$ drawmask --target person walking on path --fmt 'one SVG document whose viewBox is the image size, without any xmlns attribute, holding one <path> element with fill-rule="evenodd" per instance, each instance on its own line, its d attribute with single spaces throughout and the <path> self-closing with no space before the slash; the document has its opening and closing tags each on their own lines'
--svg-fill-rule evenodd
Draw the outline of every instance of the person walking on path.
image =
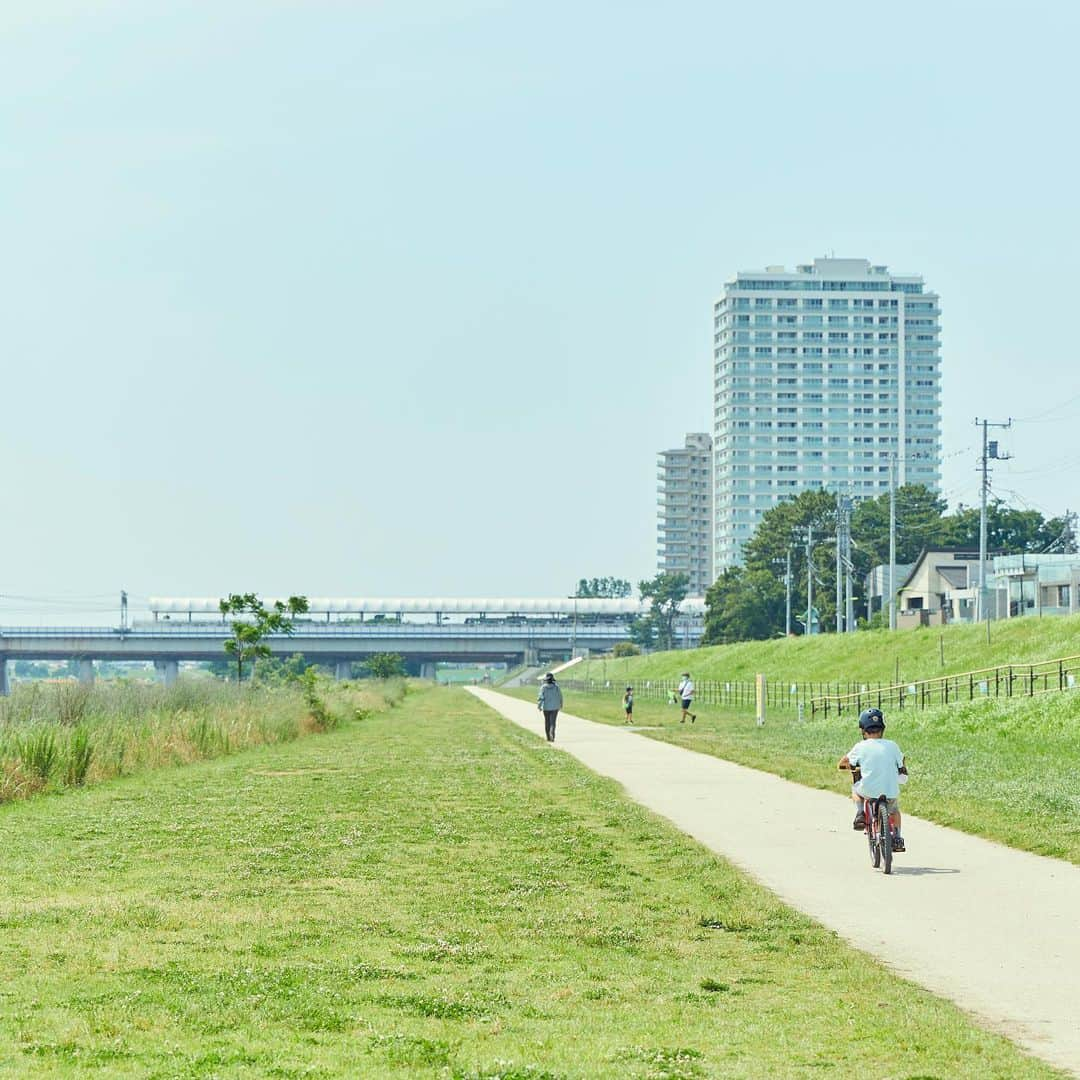
<svg viewBox="0 0 1080 1080">
<path fill-rule="evenodd" d="M 685 723 L 688 714 L 693 724 L 696 720 L 696 714 L 690 712 L 692 707 L 694 692 L 694 684 L 689 672 L 683 672 L 677 692 L 681 701 L 682 714 L 680 722 Z"/>
<path fill-rule="evenodd" d="M 554 675 L 550 672 L 545 675 L 540 688 L 538 699 L 538 709 L 542 711 L 544 716 L 546 737 L 549 742 L 555 742 L 556 721 L 559 710 L 563 708 L 563 699 L 561 690 L 555 681 Z"/>
<path fill-rule="evenodd" d="M 633 703 L 633 691 L 631 686 L 627 686 L 623 700 L 623 704 L 625 715 L 625 723 L 632 723 Z"/>
</svg>

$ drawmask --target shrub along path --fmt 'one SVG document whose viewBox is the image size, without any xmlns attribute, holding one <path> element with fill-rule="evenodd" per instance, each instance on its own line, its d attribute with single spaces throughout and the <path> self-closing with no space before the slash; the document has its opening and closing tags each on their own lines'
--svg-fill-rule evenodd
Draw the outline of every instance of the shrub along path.
<svg viewBox="0 0 1080 1080">
<path fill-rule="evenodd" d="M 0 971 L 0 1075 L 25 1077 L 421 1077 L 532 1080 L 567 1078 L 816 1077 L 871 1072 L 882 1077 L 1049 1078 L 1054 1070 L 973 1024 L 957 1008 L 893 976 L 595 775 L 456 689 L 411 693 L 398 708 L 319 737 L 0 807 Z"/>
<path fill-rule="evenodd" d="M 597 772 L 622 783 L 629 795 L 749 872 L 792 905 L 819 920 L 905 976 L 969 1009 L 1047 1060 L 1080 1074 L 1080 1030 L 1076 1023 L 1076 1003 L 1080 998 L 1080 937 L 1075 930 L 1080 903 L 1080 866 L 1016 851 L 905 815 L 904 832 L 911 854 L 899 855 L 891 878 L 870 870 L 864 838 L 851 830 L 851 802 L 842 796 L 810 789 L 752 769 L 570 715 L 560 716 L 558 745 Z M 477 689 L 473 693 L 519 725 L 538 732 L 536 704 Z"/>
</svg>

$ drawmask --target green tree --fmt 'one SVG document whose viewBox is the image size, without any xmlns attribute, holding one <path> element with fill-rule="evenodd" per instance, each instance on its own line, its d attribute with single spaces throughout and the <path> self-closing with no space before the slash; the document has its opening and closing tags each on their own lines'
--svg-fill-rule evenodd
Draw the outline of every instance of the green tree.
<svg viewBox="0 0 1080 1080">
<path fill-rule="evenodd" d="M 574 595 L 578 598 L 626 598 L 632 594 L 632 587 L 629 581 L 613 577 L 602 577 L 604 578 L 580 579 Z"/>
<path fill-rule="evenodd" d="M 650 610 L 647 617 L 651 620 L 658 646 L 663 649 L 672 649 L 675 643 L 674 624 L 680 612 L 680 604 L 687 596 L 689 585 L 689 577 L 685 572 L 659 572 L 653 579 L 639 582 L 639 590 L 642 600 L 650 601 Z"/>
<path fill-rule="evenodd" d="M 820 489 L 810 489 L 767 510 L 743 550 L 744 568 L 755 573 L 748 581 L 751 588 L 765 580 L 761 575 L 771 576 L 778 584 L 782 595 L 787 553 L 791 550 L 793 610 L 796 614 L 795 625 L 800 626 L 805 617 L 805 604 L 799 601 L 806 596 L 807 575 L 806 542 L 808 528 L 812 529 L 814 541 L 812 556 L 816 608 L 819 612 L 822 626 L 829 625 L 835 617 L 835 560 L 832 547 L 818 542 L 836 534 L 837 495 Z M 782 633 L 784 629 L 784 608 L 782 604 L 778 612 L 772 607 L 772 633 Z"/>
<path fill-rule="evenodd" d="M 405 675 L 406 671 L 404 659 L 398 653 L 377 653 L 365 659 L 364 666 L 371 677 L 381 679 L 386 679 Z"/>
<path fill-rule="evenodd" d="M 1019 510 L 1008 507 L 1001 499 L 989 501 L 987 508 L 987 551 L 996 554 L 1017 554 L 1042 551 L 1053 545 L 1067 527 L 1063 518 L 1046 519 L 1037 510 Z M 978 550 L 979 544 L 980 511 L 978 507 L 967 507 L 960 505 L 954 514 L 947 518 L 947 541 L 950 546 Z"/>
<path fill-rule="evenodd" d="M 785 589 L 772 570 L 752 569 L 736 567 L 725 570 L 706 593 L 706 618 L 703 644 L 710 645 L 771 638 L 782 631 L 785 609 Z"/>
<path fill-rule="evenodd" d="M 895 494 L 896 510 L 896 561 L 903 564 L 915 562 L 922 550 L 950 545 L 946 501 L 923 484 L 911 484 L 898 487 Z M 858 502 L 852 515 L 852 536 L 855 543 L 853 557 L 860 579 L 875 566 L 887 563 L 889 555 L 889 494 L 885 494 Z"/>
<path fill-rule="evenodd" d="M 271 649 L 264 639 L 271 634 L 291 635 L 294 631 L 293 616 L 308 612 L 308 600 L 302 596 L 293 596 L 284 602 L 276 600 L 271 608 L 267 608 L 254 593 L 232 594 L 218 602 L 221 614 L 236 616 L 230 624 L 230 637 L 224 644 L 224 651 L 236 662 L 237 682 L 242 681 L 244 663 L 270 657 Z"/>
<path fill-rule="evenodd" d="M 629 625 L 629 635 L 631 643 L 640 650 L 650 650 L 656 647 L 657 637 L 657 625 L 652 613 L 646 613 L 632 619 Z"/>
<path fill-rule="evenodd" d="M 252 677 L 263 683 L 272 684 L 294 683 L 300 680 L 308 670 L 312 670 L 314 665 L 308 662 L 303 654 L 295 653 L 287 658 L 276 658 L 262 659 L 257 665 Z"/>
<path fill-rule="evenodd" d="M 611 651 L 614 658 L 623 658 L 633 656 L 641 655 L 641 648 L 632 642 L 624 641 L 616 643 Z"/>
</svg>

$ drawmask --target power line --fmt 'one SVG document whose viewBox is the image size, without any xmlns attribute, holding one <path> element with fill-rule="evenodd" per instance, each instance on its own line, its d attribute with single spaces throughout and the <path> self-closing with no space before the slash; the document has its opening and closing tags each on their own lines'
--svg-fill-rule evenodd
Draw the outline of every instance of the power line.
<svg viewBox="0 0 1080 1080">
<path fill-rule="evenodd" d="M 1032 416 L 1015 418 L 1016 422 L 1022 423 L 1045 422 L 1045 418 L 1080 401 L 1080 393 L 1064 402 L 1059 403 L 1041 413 Z"/>
</svg>

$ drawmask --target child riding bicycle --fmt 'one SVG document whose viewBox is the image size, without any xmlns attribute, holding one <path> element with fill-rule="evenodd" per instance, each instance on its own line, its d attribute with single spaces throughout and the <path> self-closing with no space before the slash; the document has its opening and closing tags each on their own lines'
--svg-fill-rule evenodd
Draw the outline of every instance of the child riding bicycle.
<svg viewBox="0 0 1080 1080">
<path fill-rule="evenodd" d="M 858 831 L 865 829 L 863 802 L 886 796 L 890 821 L 895 822 L 896 833 L 893 843 L 893 851 L 902 852 L 906 850 L 901 834 L 901 816 L 899 804 L 899 786 L 907 775 L 903 752 L 895 742 L 884 738 L 885 722 L 881 709 L 869 708 L 862 712 L 858 721 L 863 740 L 839 760 L 838 767 L 842 770 L 851 770 L 859 776 L 852 788 L 852 798 L 858 808 L 853 826 Z"/>
</svg>

